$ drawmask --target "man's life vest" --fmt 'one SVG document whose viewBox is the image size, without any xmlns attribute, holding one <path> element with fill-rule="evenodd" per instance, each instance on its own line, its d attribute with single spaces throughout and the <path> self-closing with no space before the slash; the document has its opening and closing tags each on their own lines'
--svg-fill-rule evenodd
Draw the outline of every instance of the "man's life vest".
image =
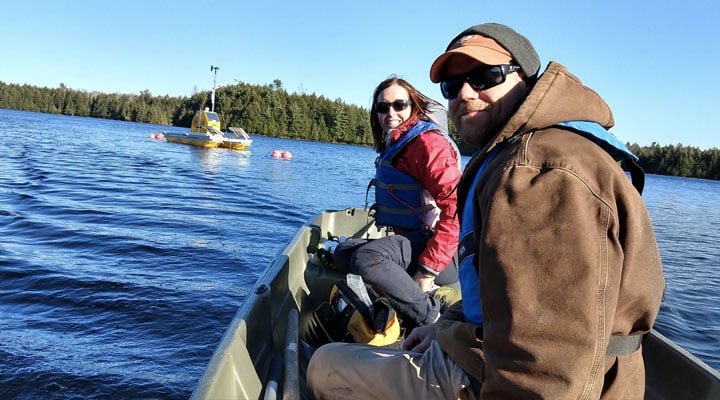
<svg viewBox="0 0 720 400">
<path fill-rule="evenodd" d="M 413 230 L 432 228 L 433 222 L 425 220 L 424 215 L 437 206 L 431 203 L 423 202 L 423 185 L 412 176 L 397 170 L 392 163 L 394 158 L 414 139 L 425 132 L 434 131 L 443 135 L 454 148 L 459 160 L 459 151 L 456 145 L 442 129 L 433 123 L 425 120 L 419 120 L 396 141 L 384 149 L 375 161 L 376 167 L 376 177 L 370 181 L 368 188 L 375 186 L 375 203 L 372 207 L 376 210 L 375 219 L 379 225 L 398 227 Z"/>
<path fill-rule="evenodd" d="M 483 318 L 480 295 L 478 270 L 475 261 L 476 250 L 473 234 L 473 224 L 474 218 L 473 201 L 466 201 L 462 212 L 460 231 L 460 242 L 458 248 L 459 275 L 463 304 L 463 312 L 467 321 L 479 325 L 483 324 Z M 569 130 L 589 139 L 601 147 L 617 161 L 621 162 L 621 166 L 631 173 L 632 181 L 638 192 L 642 193 L 644 182 L 644 173 L 637 163 L 638 157 L 634 154 L 621 142 L 603 127 L 595 122 L 581 121 L 570 121 L 554 125 L 560 128 Z M 642 337 L 630 336 L 612 336 L 607 355 L 616 355 L 629 354 L 639 348 Z M 468 193 L 472 196 L 475 192 L 479 181 L 490 162 L 505 145 L 515 137 L 511 137 L 498 145 L 488 154 L 478 170 L 474 178 Z"/>
</svg>

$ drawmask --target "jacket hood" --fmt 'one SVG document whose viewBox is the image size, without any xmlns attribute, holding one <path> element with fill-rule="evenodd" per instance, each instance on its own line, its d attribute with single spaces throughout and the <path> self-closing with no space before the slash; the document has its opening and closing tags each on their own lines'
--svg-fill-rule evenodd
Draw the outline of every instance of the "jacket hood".
<svg viewBox="0 0 720 400">
<path fill-rule="evenodd" d="M 466 166 L 459 188 L 459 208 L 462 209 L 462 204 L 476 171 L 481 165 L 487 154 L 498 144 L 509 138 L 550 127 L 561 122 L 572 121 L 589 121 L 598 123 L 607 129 L 611 128 L 615 124 L 610 108 L 596 92 L 582 84 L 580 80 L 559 63 L 550 62 L 547 68 L 539 78 L 517 110 L 505 125 L 489 143 L 480 151 L 475 154 Z"/>
<path fill-rule="evenodd" d="M 548 66 L 519 108 L 487 148 L 486 152 L 495 145 L 512 136 L 548 127 L 561 122 L 579 120 L 596 122 L 608 129 L 614 125 L 614 120 L 610 108 L 596 92 L 582 84 L 580 80 L 559 63 L 550 62 Z"/>
</svg>

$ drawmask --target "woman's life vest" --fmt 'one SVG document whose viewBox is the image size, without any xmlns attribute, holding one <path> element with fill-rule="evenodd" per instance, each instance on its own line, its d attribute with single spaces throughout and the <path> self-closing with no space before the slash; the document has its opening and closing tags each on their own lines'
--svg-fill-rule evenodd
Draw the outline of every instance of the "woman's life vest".
<svg viewBox="0 0 720 400">
<path fill-rule="evenodd" d="M 479 325 L 483 323 L 483 317 L 481 305 L 478 272 L 475 260 L 476 249 L 473 234 L 473 223 L 474 219 L 473 206 L 474 201 L 466 201 L 462 212 L 460 231 L 460 242 L 458 248 L 459 277 L 463 302 L 463 311 L 467 321 Z M 589 139 L 600 146 L 617 161 L 622 163 L 623 168 L 630 171 L 633 184 L 641 194 L 644 183 L 644 173 L 636 163 L 638 159 L 626 146 L 600 125 L 594 122 L 580 121 L 571 121 L 555 125 L 556 127 L 569 130 Z M 487 166 L 499 151 L 509 142 L 516 138 L 512 137 L 498 145 L 488 154 L 477 172 L 468 193 L 472 196 L 476 191 L 477 185 Z"/>
<path fill-rule="evenodd" d="M 393 165 L 393 159 L 414 139 L 420 135 L 429 131 L 434 131 L 443 135 L 453 147 L 459 160 L 459 152 L 455 144 L 441 128 L 429 121 L 420 120 L 411 127 L 396 141 L 385 148 L 375 161 L 376 169 L 375 178 L 370 181 L 368 188 L 375 186 L 375 203 L 372 208 L 376 211 L 375 215 L 376 221 L 379 225 L 397 227 L 411 230 L 432 229 L 439 215 L 439 210 L 432 197 L 419 181 L 412 176 L 398 170 Z"/>
</svg>

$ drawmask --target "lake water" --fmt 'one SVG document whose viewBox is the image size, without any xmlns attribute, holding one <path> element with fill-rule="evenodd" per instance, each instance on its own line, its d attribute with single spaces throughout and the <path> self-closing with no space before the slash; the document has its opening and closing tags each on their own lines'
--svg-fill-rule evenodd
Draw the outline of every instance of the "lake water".
<svg viewBox="0 0 720 400">
<path fill-rule="evenodd" d="M 364 205 L 366 185 L 373 173 L 374 152 L 369 148 L 253 136 L 252 154 L 222 149 L 202 149 L 148 138 L 149 133 L 169 129 L 164 126 L 0 110 L 0 355 L 0 399 L 187 399 L 193 390 L 220 339 L 256 278 L 302 223 L 322 210 Z M 667 290 L 656 328 L 713 367 L 720 370 L 720 276 L 720 182 L 649 175 L 644 195 L 656 230 L 665 269 Z M 276 148 L 292 152 L 293 160 L 275 160 L 268 155 Z"/>
</svg>

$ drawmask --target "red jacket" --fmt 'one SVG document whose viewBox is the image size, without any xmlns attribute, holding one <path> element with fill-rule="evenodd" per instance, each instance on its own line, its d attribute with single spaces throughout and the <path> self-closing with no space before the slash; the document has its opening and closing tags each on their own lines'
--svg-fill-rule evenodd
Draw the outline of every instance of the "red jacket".
<svg viewBox="0 0 720 400">
<path fill-rule="evenodd" d="M 418 259 L 418 263 L 439 273 L 449 264 L 457 249 L 458 244 L 459 224 L 456 209 L 457 205 L 456 188 L 461 176 L 461 170 L 460 161 L 454 147 L 447 141 L 443 134 L 437 131 L 429 131 L 420 135 L 408 144 L 404 150 L 396 157 L 393 166 L 400 171 L 409 174 L 419 181 L 432 196 L 441 211 L 438 221 L 435 226 L 435 234 L 429 240 L 425 249 Z M 392 131 L 391 141 L 397 140 L 418 118 L 405 121 L 403 125 Z"/>
</svg>

